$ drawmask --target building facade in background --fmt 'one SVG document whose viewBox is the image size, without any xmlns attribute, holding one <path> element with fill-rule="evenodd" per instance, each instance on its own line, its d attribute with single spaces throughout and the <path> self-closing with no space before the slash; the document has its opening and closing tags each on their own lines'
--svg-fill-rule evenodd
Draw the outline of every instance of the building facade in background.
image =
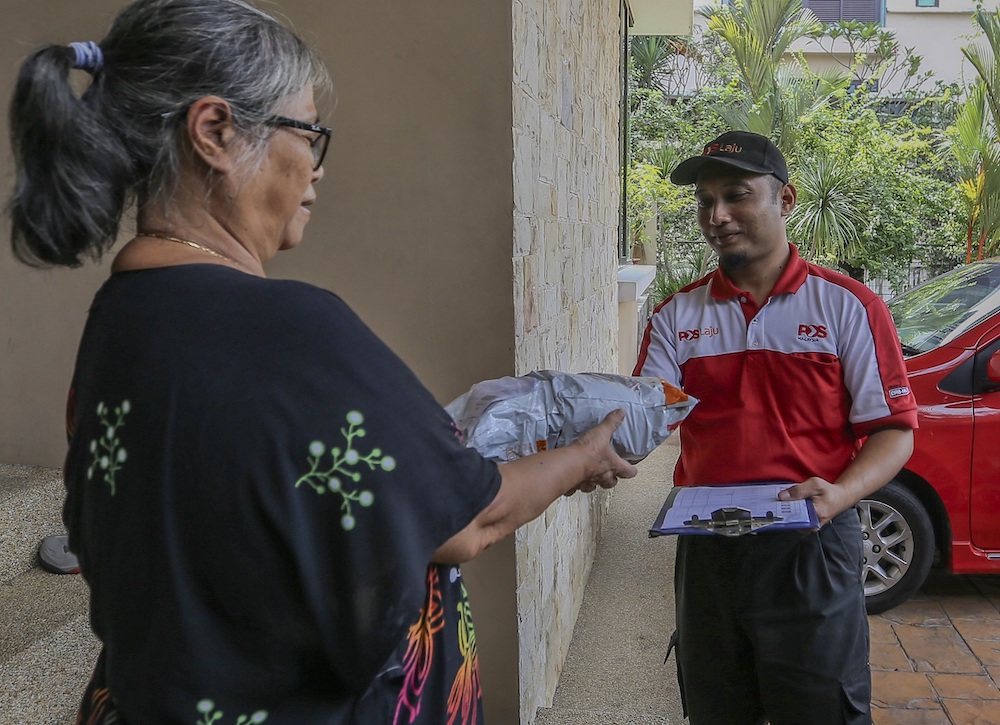
<svg viewBox="0 0 1000 725">
<path fill-rule="evenodd" d="M 901 48 L 912 48 L 914 53 L 922 57 L 920 72 L 931 71 L 933 76 L 920 87 L 929 91 L 935 81 L 964 83 L 975 79 L 975 72 L 964 58 L 960 47 L 971 44 L 980 33 L 972 17 L 978 3 L 974 0 L 803 0 L 803 5 L 809 8 L 824 22 L 835 22 L 839 20 L 856 20 L 864 22 L 876 22 L 893 33 Z M 796 49 L 801 49 L 812 67 L 820 67 L 829 61 L 823 58 L 824 54 L 813 41 L 795 45 Z M 904 79 L 898 76 L 879 91 L 890 94 L 899 88 Z M 988 11 L 996 11 L 1000 4 L 997 0 L 985 0 L 978 5 Z M 839 60 L 850 63 L 849 57 L 843 54 Z M 833 49 L 843 48 L 842 44 L 834 44 Z"/>
</svg>

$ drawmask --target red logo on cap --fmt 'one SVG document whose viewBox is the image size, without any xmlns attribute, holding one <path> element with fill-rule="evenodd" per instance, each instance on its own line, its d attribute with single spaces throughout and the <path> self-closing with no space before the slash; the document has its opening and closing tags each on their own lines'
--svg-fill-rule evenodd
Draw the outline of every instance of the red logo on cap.
<svg viewBox="0 0 1000 725">
<path fill-rule="evenodd" d="M 742 146 L 735 144 L 731 144 L 721 145 L 716 143 L 706 146 L 703 152 L 703 155 L 709 155 L 719 153 L 725 153 L 740 154 L 743 150 Z"/>
</svg>

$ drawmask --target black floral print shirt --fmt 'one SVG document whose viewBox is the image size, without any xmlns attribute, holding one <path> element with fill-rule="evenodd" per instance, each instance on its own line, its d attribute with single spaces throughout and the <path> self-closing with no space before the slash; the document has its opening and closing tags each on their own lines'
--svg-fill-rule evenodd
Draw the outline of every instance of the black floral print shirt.
<svg viewBox="0 0 1000 725">
<path fill-rule="evenodd" d="M 430 565 L 431 554 L 491 502 L 499 487 L 498 467 L 464 446 L 448 416 L 407 367 L 335 295 L 304 283 L 261 279 L 216 265 L 190 265 L 114 274 L 93 301 L 78 356 L 71 395 L 64 520 L 92 593 L 92 627 L 105 646 L 81 708 L 80 723 L 183 723 L 205 725 L 345 723 L 479 723 L 482 717 L 474 631 L 459 567 Z"/>
</svg>

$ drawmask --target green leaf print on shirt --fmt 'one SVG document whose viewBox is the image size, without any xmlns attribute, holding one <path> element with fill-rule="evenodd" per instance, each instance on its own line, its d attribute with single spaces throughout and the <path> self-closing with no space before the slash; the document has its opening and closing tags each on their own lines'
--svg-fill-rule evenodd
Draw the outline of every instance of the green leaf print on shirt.
<svg viewBox="0 0 1000 725">
<path fill-rule="evenodd" d="M 196 725 L 213 725 L 218 722 L 222 725 L 221 720 L 225 714 L 215 709 L 215 703 L 209 699 L 203 699 L 197 703 L 196 710 L 203 715 L 196 721 Z M 268 713 L 260 709 L 249 716 L 245 715 L 240 715 L 236 721 L 236 725 L 258 725 L 267 721 Z"/>
<path fill-rule="evenodd" d="M 99 403 L 96 411 L 104 430 L 104 434 L 96 439 L 92 440 L 89 448 L 92 456 L 92 461 L 87 471 L 88 480 L 93 479 L 94 473 L 99 470 L 104 472 L 104 481 L 109 484 L 112 497 L 116 491 L 115 477 L 118 471 L 123 465 L 127 458 L 126 448 L 121 447 L 121 442 L 118 436 L 118 431 L 124 424 L 124 419 L 131 409 L 130 402 L 126 398 L 113 412 L 115 419 L 113 424 L 110 419 L 111 409 L 103 402 Z"/>
<path fill-rule="evenodd" d="M 345 531 L 353 530 L 357 523 L 353 513 L 353 502 L 367 508 L 374 503 L 374 494 L 368 490 L 362 490 L 359 486 L 350 491 L 345 486 L 346 481 L 360 484 L 362 473 L 351 469 L 365 463 L 371 471 L 380 468 L 388 473 L 396 468 L 396 460 L 391 456 L 383 455 L 381 448 L 374 448 L 364 457 L 354 447 L 355 438 L 364 438 L 367 432 L 361 426 L 365 419 L 360 411 L 351 411 L 346 416 L 349 427 L 340 431 L 345 440 L 345 448 L 335 447 L 329 450 L 322 441 L 313 441 L 309 446 L 308 460 L 312 470 L 296 481 L 296 488 L 304 483 L 311 487 L 319 494 L 330 492 L 340 495 L 342 499 L 341 508 L 343 512 L 341 524 Z M 321 462 L 328 452 L 330 459 L 329 466 L 321 470 Z"/>
</svg>

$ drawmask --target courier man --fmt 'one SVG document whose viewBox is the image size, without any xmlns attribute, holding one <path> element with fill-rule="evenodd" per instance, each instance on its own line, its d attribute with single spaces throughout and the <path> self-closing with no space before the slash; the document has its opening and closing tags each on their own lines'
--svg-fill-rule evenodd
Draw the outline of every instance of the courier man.
<svg viewBox="0 0 1000 725">
<path fill-rule="evenodd" d="M 787 240 L 785 224 L 797 201 L 782 154 L 770 139 L 734 130 L 707 144 L 702 155 L 682 161 L 669 177 L 674 184 L 694 184 L 700 230 L 719 258 L 719 268 L 667 298 L 654 312 L 645 333 L 635 374 L 662 377 L 700 400 L 680 428 L 681 454 L 673 477 L 676 486 L 774 481 L 790 482 L 781 498 L 811 498 L 822 527 L 815 532 L 765 532 L 737 537 L 679 536 L 675 571 L 676 631 L 674 638 L 682 698 L 692 725 L 870 725 L 869 638 L 861 574 L 862 542 L 856 503 L 891 480 L 911 455 L 916 414 L 895 329 L 885 304 L 859 281 L 805 261 Z"/>
</svg>

